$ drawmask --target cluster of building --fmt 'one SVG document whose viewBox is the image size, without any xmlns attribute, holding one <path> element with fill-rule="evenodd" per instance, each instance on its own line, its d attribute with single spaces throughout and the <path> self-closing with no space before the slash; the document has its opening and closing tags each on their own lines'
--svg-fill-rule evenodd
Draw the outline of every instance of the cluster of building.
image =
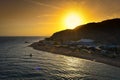
<svg viewBox="0 0 120 80">
<path fill-rule="evenodd" d="M 49 45 L 53 45 L 57 47 L 63 47 L 68 48 L 72 50 L 77 50 L 75 49 L 79 50 L 83 50 L 82 49 L 86 50 L 91 53 L 95 53 L 106 56 L 112 57 L 116 57 L 120 56 L 120 46 L 119 45 L 115 45 L 111 44 L 112 45 L 108 44 L 110 45 L 106 44 L 99 44 L 94 41 L 95 40 L 89 39 L 81 39 L 77 41 L 68 41 L 64 42 L 60 43 L 62 42 L 52 41 L 46 41 L 48 40 L 43 41 L 43 43 Z"/>
</svg>

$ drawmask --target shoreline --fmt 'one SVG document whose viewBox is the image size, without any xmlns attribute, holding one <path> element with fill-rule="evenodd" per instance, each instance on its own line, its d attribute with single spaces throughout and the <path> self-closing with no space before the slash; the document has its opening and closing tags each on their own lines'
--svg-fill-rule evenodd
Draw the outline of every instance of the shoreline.
<svg viewBox="0 0 120 80">
<path fill-rule="evenodd" d="M 34 49 L 43 51 L 50 52 L 54 54 L 57 54 L 69 56 L 80 58 L 89 60 L 102 63 L 117 67 L 119 67 L 120 69 L 120 58 L 111 58 L 100 55 L 93 53 L 88 53 L 85 51 L 84 50 L 80 51 L 73 51 L 67 48 L 60 47 L 56 47 L 52 45 L 43 44 L 39 42 L 35 42 L 31 44 L 30 47 L 34 48 Z"/>
</svg>

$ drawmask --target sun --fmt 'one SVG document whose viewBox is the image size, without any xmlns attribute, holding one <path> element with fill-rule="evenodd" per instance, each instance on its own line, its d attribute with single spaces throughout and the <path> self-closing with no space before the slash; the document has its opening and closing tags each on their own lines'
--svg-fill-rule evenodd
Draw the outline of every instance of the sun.
<svg viewBox="0 0 120 80">
<path fill-rule="evenodd" d="M 76 13 L 71 13 L 67 14 L 64 21 L 64 26 L 65 24 L 66 28 L 70 29 L 74 29 L 75 27 L 81 25 L 82 23 L 82 21 L 80 15 Z"/>
</svg>

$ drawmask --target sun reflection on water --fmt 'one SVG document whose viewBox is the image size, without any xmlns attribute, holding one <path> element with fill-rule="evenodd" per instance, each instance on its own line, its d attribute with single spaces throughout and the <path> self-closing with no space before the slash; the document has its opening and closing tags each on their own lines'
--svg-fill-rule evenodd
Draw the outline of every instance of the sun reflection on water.
<svg viewBox="0 0 120 80">
<path fill-rule="evenodd" d="M 64 56 L 65 63 L 66 65 L 66 69 L 68 70 L 72 70 L 77 71 L 78 69 L 76 68 L 80 67 L 84 67 L 85 65 L 84 61 L 81 59 L 80 59 L 73 57 L 68 57 Z M 82 63 L 82 61 L 83 61 L 83 62 Z"/>
</svg>

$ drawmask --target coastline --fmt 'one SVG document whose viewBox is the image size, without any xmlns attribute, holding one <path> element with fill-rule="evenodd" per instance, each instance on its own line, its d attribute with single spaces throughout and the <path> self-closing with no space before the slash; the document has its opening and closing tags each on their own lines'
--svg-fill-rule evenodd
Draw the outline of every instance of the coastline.
<svg viewBox="0 0 120 80">
<path fill-rule="evenodd" d="M 83 50 L 81 51 L 73 51 L 67 48 L 59 47 L 57 47 L 53 45 L 44 44 L 39 42 L 34 42 L 36 43 L 33 43 L 29 46 L 37 50 L 39 50 L 54 53 L 52 54 L 57 54 L 69 56 L 80 58 L 89 60 L 102 63 L 117 67 L 119 67 L 120 69 L 120 58 L 111 58 L 100 55 L 93 53 L 89 53 Z"/>
</svg>

